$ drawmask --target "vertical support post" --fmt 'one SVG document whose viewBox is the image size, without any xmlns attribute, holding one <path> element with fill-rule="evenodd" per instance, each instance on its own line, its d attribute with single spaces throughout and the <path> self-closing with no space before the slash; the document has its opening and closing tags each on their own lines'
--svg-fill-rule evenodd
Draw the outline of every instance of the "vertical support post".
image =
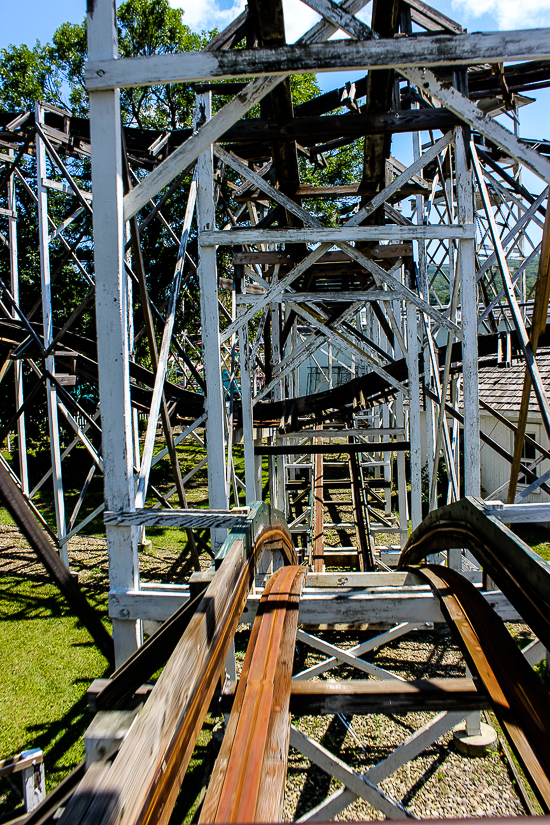
<svg viewBox="0 0 550 825">
<path fill-rule="evenodd" d="M 391 452 L 384 452 L 380 455 L 384 463 L 383 468 L 384 477 L 388 485 L 384 488 L 385 510 L 385 516 L 391 515 L 391 497 L 392 467 Z M 382 425 L 384 429 L 389 429 L 390 425 L 390 414 L 389 403 L 385 403 L 382 408 Z M 389 435 L 383 435 L 381 441 L 384 442 L 389 442 Z"/>
<path fill-rule="evenodd" d="M 421 461 L 420 395 L 418 359 L 418 336 L 417 309 L 410 301 L 407 305 L 407 361 L 409 380 L 409 428 L 411 475 L 411 522 L 413 531 L 422 521 Z"/>
<path fill-rule="evenodd" d="M 398 497 L 398 510 L 399 526 L 401 531 L 400 536 L 400 545 L 402 549 L 407 541 L 408 523 L 408 509 L 406 483 L 406 475 L 405 456 L 404 452 L 400 451 L 397 454 L 397 475 Z M 404 400 L 403 393 L 399 393 L 395 399 L 396 411 L 396 427 L 404 428 Z"/>
<path fill-rule="evenodd" d="M 226 482 L 225 451 L 224 396 L 221 369 L 216 248 L 212 246 L 200 246 L 199 275 L 201 298 L 201 315 L 207 419 L 206 425 L 208 472 L 209 506 L 213 509 L 228 509 L 228 500 Z M 213 151 L 211 146 L 197 159 L 197 212 L 199 233 L 215 228 L 215 212 L 213 178 Z M 196 128 L 211 117 L 211 92 L 197 95 Z M 212 549 L 214 553 L 224 541 L 226 530 L 213 529 L 211 533 Z"/>
<path fill-rule="evenodd" d="M 21 752 L 21 759 L 35 758 L 32 764 L 22 770 L 22 777 L 23 795 L 26 813 L 29 813 L 37 808 L 44 799 L 46 795 L 45 786 L 45 773 L 43 759 L 43 755 L 41 749 L 37 748 L 32 750 Z"/>
<path fill-rule="evenodd" d="M 312 515 L 313 534 L 312 539 L 313 564 L 314 572 L 323 573 L 325 568 L 324 557 L 324 490 L 323 455 L 321 452 L 313 455 Z M 313 439 L 313 443 L 317 445 L 322 445 L 323 441 L 322 437 L 317 437 Z"/>
<path fill-rule="evenodd" d="M 255 468 L 256 490 L 256 500 L 263 500 L 263 458 L 261 454 L 255 456 Z M 257 430 L 257 436 L 254 441 L 254 446 L 262 447 L 262 429 Z"/>
<path fill-rule="evenodd" d="M 458 241 L 458 266 L 456 276 L 461 278 L 461 296 L 463 339 L 463 387 L 464 409 L 464 481 L 465 495 L 480 496 L 480 461 L 478 368 L 477 327 L 477 289 L 475 263 L 475 240 L 471 239 Z M 472 171 L 469 165 L 463 127 L 455 127 L 456 180 L 458 224 L 472 224 L 474 220 L 474 200 Z"/>
<path fill-rule="evenodd" d="M 7 185 L 7 206 L 11 214 L 9 218 L 9 246 L 11 290 L 15 303 L 19 305 L 18 241 L 17 236 L 17 207 L 14 175 L 11 175 Z M 22 492 L 27 496 L 29 492 L 25 413 L 23 412 L 19 417 L 17 423 L 19 471 Z M 18 410 L 24 404 L 23 371 L 23 364 L 21 360 L 16 360 L 14 364 L 15 382 L 15 406 Z M 13 318 L 17 317 L 14 309 Z"/>
<path fill-rule="evenodd" d="M 433 471 L 433 463 L 432 458 L 434 451 L 434 402 L 429 398 L 425 398 L 426 410 L 426 445 L 429 487 L 431 490 Z M 428 303 L 430 299 L 427 266 L 426 241 L 420 240 L 416 242 L 418 247 L 419 293 Z M 431 365 L 428 345 L 425 341 L 424 354 L 425 371 L 424 378 L 425 384 L 431 384 Z M 416 195 L 416 223 L 421 226 L 424 222 L 424 199 L 422 195 Z M 412 132 L 413 160 L 419 159 L 421 155 L 421 135 L 417 132 Z M 425 325 L 429 328 L 431 321 L 426 316 Z"/>
<path fill-rule="evenodd" d="M 246 503 L 256 500 L 256 473 L 254 447 L 253 418 L 250 366 L 250 350 L 248 338 L 248 324 L 244 324 L 239 329 L 239 343 L 240 365 L 243 436 L 245 473 Z"/>
<path fill-rule="evenodd" d="M 45 146 L 39 134 L 36 134 L 36 161 L 38 209 L 42 303 L 43 335 L 44 348 L 48 349 L 53 340 L 53 327 L 48 222 L 48 199 L 47 190 L 43 183 L 47 176 Z M 54 499 L 57 533 L 58 539 L 62 539 L 66 532 L 66 526 L 63 489 L 56 386 L 46 378 L 46 391 Z M 55 375 L 55 355 L 52 353 L 45 358 L 45 368 L 50 374 Z M 68 545 L 65 541 L 60 548 L 60 555 L 64 564 L 69 568 Z M 35 107 L 36 121 L 41 124 L 44 122 L 44 111 L 38 102 Z"/>
<path fill-rule="evenodd" d="M 271 328 L 272 334 L 271 338 L 272 348 L 272 366 L 274 376 L 278 371 L 282 355 L 281 348 L 281 316 L 282 306 L 277 303 L 273 303 L 270 308 L 271 316 Z M 273 457 L 274 485 L 275 494 L 273 502 L 274 506 L 286 513 L 285 478 L 285 455 L 278 455 Z M 284 386 L 284 379 L 277 383 L 273 389 L 273 397 L 274 401 L 281 401 L 283 398 Z M 275 444 L 280 445 L 284 443 L 284 438 L 275 433 Z M 276 271 L 273 276 L 273 281 L 278 279 Z"/>
<path fill-rule="evenodd" d="M 130 397 L 128 324 L 128 283 L 124 263 L 124 224 L 120 101 L 118 90 L 90 92 L 90 118 L 92 153 L 92 181 L 95 207 L 93 215 L 99 383 L 101 410 L 105 505 L 108 510 L 134 510 L 134 495 L 132 421 Z M 111 593 L 139 589 L 139 572 L 137 546 L 137 527 L 106 526 Z M 118 53 L 115 7 L 111 0 L 96 0 L 88 5 L 87 27 L 89 59 L 114 59 Z M 137 648 L 141 641 L 141 622 L 128 619 L 128 613 L 122 610 L 120 616 L 112 616 L 116 666 L 120 666 Z"/>
</svg>

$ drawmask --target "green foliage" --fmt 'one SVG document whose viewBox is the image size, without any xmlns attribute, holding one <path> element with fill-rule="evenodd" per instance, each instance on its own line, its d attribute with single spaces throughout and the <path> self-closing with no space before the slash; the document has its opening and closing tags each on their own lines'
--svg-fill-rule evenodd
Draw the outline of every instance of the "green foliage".
<svg viewBox="0 0 550 825">
<path fill-rule="evenodd" d="M 118 9 L 119 53 L 123 57 L 148 56 L 152 54 L 162 54 L 198 50 L 202 49 L 211 38 L 215 32 L 199 35 L 192 32 L 182 21 L 183 10 L 170 7 L 168 0 L 126 0 Z M 141 128 L 174 129 L 190 125 L 194 97 L 191 88 L 183 84 L 126 89 L 121 93 L 121 105 L 125 114 L 125 120 Z"/>
<path fill-rule="evenodd" d="M 52 43 L 44 46 L 38 43 L 31 49 L 25 45 L 0 50 L 0 111 L 32 108 L 35 101 L 40 100 L 68 109 L 75 115 L 86 115 L 88 107 L 85 85 L 85 64 L 87 56 L 86 25 L 85 21 L 80 24 L 63 23 L 54 34 Z M 183 10 L 170 7 L 168 0 L 127 0 L 117 9 L 119 50 L 121 57 L 145 56 L 202 49 L 216 32 L 193 33 L 182 21 Z M 193 99 L 192 88 L 183 84 L 124 89 L 121 94 L 121 105 L 124 122 L 141 128 L 172 129 L 190 125 Z"/>
<path fill-rule="evenodd" d="M 363 158 L 363 140 L 358 140 L 347 146 L 325 153 L 326 168 L 312 165 L 306 158 L 300 157 L 300 175 L 302 183 L 314 186 L 331 186 L 351 184 L 361 179 Z M 308 201 L 308 208 L 328 225 L 337 226 L 351 214 L 358 201 L 358 196 L 352 196 L 345 198 L 341 198 L 337 201 L 332 199 L 316 198 Z"/>
<path fill-rule="evenodd" d="M 433 279 L 432 290 L 443 305 L 448 304 L 450 300 L 450 292 L 448 280 L 449 272 L 448 265 L 443 265 L 436 276 L 436 268 L 433 264 L 428 267 L 428 272 L 429 282 Z M 538 271 L 538 257 L 525 268 L 525 273 L 527 294 L 530 298 L 534 297 L 534 287 L 536 282 Z M 502 290 L 503 286 L 502 277 L 498 266 L 492 266 L 488 273 L 488 279 L 492 281 L 495 296 Z M 507 262 L 512 279 L 521 262 L 517 259 L 510 258 Z M 431 297 L 431 303 L 437 303 L 433 295 Z"/>
<path fill-rule="evenodd" d="M 61 102 L 61 79 L 58 72 L 56 60 L 51 46 L 42 46 L 37 42 L 33 48 L 23 45 L 19 46 L 11 45 L 0 50 L 0 111 L 10 111 L 33 109 L 36 100 L 42 100 L 46 102 L 56 104 Z"/>
<path fill-rule="evenodd" d="M 13 46 L 0 52 L 0 111 L 32 109 L 37 99 L 68 109 L 75 116 L 87 116 L 88 106 L 85 86 L 86 22 L 78 24 L 66 23 L 57 28 L 49 45 Z M 171 7 L 169 0 L 125 0 L 117 10 L 119 51 L 124 58 L 202 49 L 216 32 L 193 33 L 183 22 L 183 10 Z M 174 241 L 182 226 L 189 188 L 189 177 L 163 206 L 164 223 L 154 219 L 140 235 L 147 282 L 152 301 L 162 314 L 170 293 L 177 253 Z M 194 90 L 187 84 L 173 84 L 121 90 L 122 117 L 127 126 L 145 129 L 170 130 L 191 126 L 194 106 Z M 35 202 L 17 185 L 18 235 L 21 309 L 38 322 L 41 308 L 35 304 L 40 291 L 39 239 Z M 50 261 L 52 276 L 54 325 L 58 330 L 87 296 L 90 285 L 58 237 L 50 242 Z M 346 184 L 359 179 L 362 161 L 362 140 L 347 146 L 326 154 L 326 168 L 319 168 L 302 154 L 298 155 L 302 181 L 314 185 Z M 191 340 L 200 341 L 200 296 L 196 276 L 188 269 L 189 279 L 177 310 L 176 328 L 186 331 Z M 84 213 L 65 228 L 64 236 L 89 274 L 93 276 L 91 224 Z M 337 202 L 320 198 L 307 203 L 308 208 L 334 226 L 357 204 L 357 197 Z M 27 416 L 28 441 L 33 451 L 43 448 L 48 435 L 42 415 L 43 397 L 40 393 Z M 64 222 L 79 204 L 68 195 L 49 190 L 47 212 L 56 226 Z M 293 102 L 297 106 L 320 93 L 315 74 L 295 75 L 290 80 Z M 138 291 L 134 286 L 135 329 L 137 336 L 135 360 L 150 368 L 149 346 L 141 328 L 143 324 Z M 66 155 L 65 162 L 76 183 L 84 189 L 90 189 L 90 160 Z M 93 300 L 71 325 L 71 331 L 91 340 L 96 338 Z M 80 383 L 71 392 L 88 412 L 97 400 L 92 384 Z M 227 220 L 226 204 L 234 214 L 243 206 L 232 201 L 232 190 L 223 186 L 217 210 L 222 226 Z M 232 251 L 222 250 L 217 260 L 220 276 L 232 278 Z M 16 412 L 11 393 L 0 402 L 0 418 L 3 424 Z M 20 169 L 30 181 L 36 176 L 34 157 L 25 155 Z M 0 246 L 0 268 L 9 272 L 8 252 L 4 245 Z M 47 159 L 48 177 L 61 182 L 61 172 Z M 196 260 L 196 231 L 192 229 L 187 252 Z M 218 111 L 229 99 L 219 93 L 213 97 L 213 110 Z M 242 183 L 231 170 L 226 170 L 228 181 Z M 230 292 L 222 292 L 221 300 L 229 307 Z M 0 207 L 7 207 L 5 190 L 0 196 Z M 259 107 L 248 116 L 260 116 Z M 137 169 L 138 178 L 148 170 Z M 7 358 L 7 344 L 1 354 Z M 163 334 L 159 324 L 156 335 Z"/>
<path fill-rule="evenodd" d="M 57 72 L 62 81 L 70 89 L 68 101 L 69 107 L 74 114 L 85 115 L 88 109 L 84 75 L 84 70 L 87 53 L 86 32 L 86 22 L 80 24 L 63 23 L 54 33 L 52 51 L 55 56 Z"/>
<path fill-rule="evenodd" d="M 297 106 L 320 94 L 320 89 L 318 85 L 316 75 L 314 74 L 296 74 L 290 76 L 290 82 L 293 104 Z"/>
</svg>

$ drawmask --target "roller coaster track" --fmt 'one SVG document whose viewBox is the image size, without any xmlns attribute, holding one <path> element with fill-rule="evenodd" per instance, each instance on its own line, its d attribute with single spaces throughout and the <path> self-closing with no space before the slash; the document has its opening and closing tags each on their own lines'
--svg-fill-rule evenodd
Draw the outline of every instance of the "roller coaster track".
<svg viewBox="0 0 550 825">
<path fill-rule="evenodd" d="M 293 654 L 297 631 L 299 598 L 305 571 L 297 565 L 279 569 L 270 579 L 263 592 L 222 746 L 214 768 L 199 822 L 267 822 L 281 820 L 290 728 L 289 704 L 290 700 Z"/>
<path fill-rule="evenodd" d="M 291 540 L 281 515 L 265 504 L 255 503 L 245 525 L 232 530 L 220 552 L 217 571 L 205 594 L 180 612 L 121 668 L 97 697 L 96 706 L 106 709 L 120 706 L 165 659 L 169 661 L 115 757 L 95 765 L 81 779 L 59 820 L 72 825 L 166 825 L 224 665 L 224 661 L 263 554 L 276 549 L 285 564 L 266 582 L 236 691 L 228 693 L 223 707 L 232 711 L 206 796 L 200 822 L 244 822 L 275 821 L 281 818 L 289 737 L 289 713 L 335 712 L 332 703 L 337 695 L 349 697 L 351 712 L 383 712 L 392 707 L 433 709 L 433 700 L 445 699 L 441 706 L 465 711 L 491 706 L 522 765 L 545 812 L 550 811 L 550 704 L 547 690 L 521 654 L 504 625 L 479 591 L 455 570 L 433 564 L 412 569 L 426 579 L 439 599 L 443 612 L 483 692 L 477 693 L 475 681 L 393 682 L 352 681 L 351 688 L 335 691 L 340 682 L 291 683 L 293 654 L 299 617 L 299 599 L 305 571 L 296 565 Z M 547 608 L 550 585 L 550 568 L 498 521 L 486 514 L 480 501 L 468 499 L 431 513 L 412 535 L 402 555 L 401 565 L 417 563 L 436 550 L 468 546 L 506 591 L 515 607 L 523 614 L 541 640 L 548 629 Z"/>
<path fill-rule="evenodd" d="M 428 565 L 414 570 L 424 576 L 440 600 L 443 612 L 471 668 L 479 676 L 493 709 L 515 752 L 544 810 L 550 813 L 550 711 L 548 691 L 522 655 L 503 623 L 471 583 L 457 571 L 438 565 Z M 468 548 L 498 585 L 546 647 L 550 642 L 550 566 L 504 525 L 483 511 L 483 501 L 467 498 L 432 512 L 412 534 L 402 553 L 400 567 L 419 562 L 429 554 L 458 547 Z"/>
<path fill-rule="evenodd" d="M 550 813 L 550 742 L 548 735 L 550 728 L 549 696 L 547 690 L 525 659 L 500 619 L 470 582 L 454 570 L 438 565 L 430 565 L 417 571 L 426 578 L 438 596 L 450 627 L 472 670 L 477 673 L 486 691 L 497 719 L 505 732 L 545 812 Z"/>
<path fill-rule="evenodd" d="M 394 395 L 396 391 L 394 386 L 382 376 L 371 371 L 331 390 L 277 402 L 259 401 L 254 407 L 254 423 L 259 426 L 278 425 L 283 421 L 291 422 L 293 428 L 312 424 L 309 419 L 312 413 L 320 420 L 327 414 L 332 415 L 335 410 L 344 412 L 358 405 L 365 407 L 382 401 Z M 75 371 L 82 379 L 94 385 L 98 385 L 97 350 L 95 342 L 83 336 L 66 331 L 59 347 L 78 354 Z M 38 346 L 32 339 L 27 328 L 20 321 L 2 319 L 0 323 L 0 342 L 15 350 L 10 357 L 40 357 Z M 204 396 L 165 380 L 164 389 L 167 400 L 175 406 L 175 413 L 184 419 L 190 416 L 198 416 L 204 411 Z M 155 377 L 154 373 L 134 362 L 130 362 L 130 373 L 132 380 L 132 403 L 145 411 L 149 409 Z M 481 365 L 491 365 L 495 363 L 499 342 L 499 334 L 479 335 L 478 350 Z M 401 359 L 386 365 L 385 371 L 398 381 L 407 383 L 408 377 L 406 359 Z M 462 343 L 457 343 L 452 346 L 453 371 L 460 371 L 462 367 Z M 31 326 L 37 341 L 42 342 L 42 324 L 31 322 Z M 539 348 L 550 346 L 550 330 L 539 337 Z M 446 356 L 446 347 L 440 347 L 438 354 L 439 365 L 443 368 Z M 240 423 L 240 400 L 235 398 L 235 422 Z M 511 332 L 512 346 L 517 349 L 516 334 Z M 425 372 L 422 357 L 419 362 L 420 376 Z"/>
<path fill-rule="evenodd" d="M 266 551 L 277 551 L 287 564 L 294 565 L 296 559 L 290 536 L 280 515 L 265 504 L 258 503 L 249 517 L 246 527 L 233 530 L 220 551 L 219 568 L 177 644 L 162 674 L 112 764 L 105 764 L 87 773 L 61 817 L 60 822 L 75 825 L 80 822 L 133 824 L 167 823 L 217 684 L 224 669 L 224 663 L 261 558 Z"/>
</svg>

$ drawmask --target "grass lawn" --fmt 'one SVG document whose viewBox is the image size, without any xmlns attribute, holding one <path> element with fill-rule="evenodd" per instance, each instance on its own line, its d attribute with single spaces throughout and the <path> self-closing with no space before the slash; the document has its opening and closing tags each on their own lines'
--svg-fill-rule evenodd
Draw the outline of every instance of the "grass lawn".
<svg viewBox="0 0 550 825">
<path fill-rule="evenodd" d="M 514 532 L 545 560 L 550 562 L 550 530 L 546 527 L 536 524 L 527 524 L 523 525 L 515 525 Z"/>
<path fill-rule="evenodd" d="M 30 748 L 39 747 L 44 751 L 47 790 L 53 787 L 83 759 L 83 734 L 90 721 L 85 694 L 90 681 L 107 673 L 107 662 L 94 646 L 88 633 L 71 614 L 56 588 L 42 576 L 32 575 L 27 578 L 4 575 L 0 581 L 0 648 L 2 659 L 2 677 L 0 681 L 0 759 Z M 20 776 L 13 777 L 13 786 L 5 779 L 0 780 L 0 815 L 12 811 L 19 802 L 15 788 L 20 789 Z M 96 605 L 106 610 L 106 599 L 96 597 Z"/>
<path fill-rule="evenodd" d="M 71 614 L 67 604 L 39 566 L 21 559 L 17 546 L 10 547 L 8 542 L 3 561 L 11 554 L 19 563 L 14 574 L 7 563 L 0 573 L 0 651 L 2 658 L 0 685 L 0 760 L 30 748 L 39 747 L 44 751 L 47 791 L 58 784 L 83 758 L 83 735 L 91 720 L 87 707 L 86 691 L 93 679 L 107 674 L 107 663 L 94 646 L 88 633 Z M 161 581 L 187 578 L 188 565 L 172 570 L 171 564 L 187 546 L 187 536 L 177 529 L 149 528 L 146 536 L 153 541 L 152 550 L 143 552 L 140 565 L 143 580 Z M 107 598 L 108 584 L 105 553 L 93 548 L 89 554 L 78 554 L 76 561 L 71 556 L 71 568 L 77 571 L 86 596 L 107 618 Z M 70 515 L 72 500 L 76 500 L 89 463 L 84 451 L 78 447 L 63 465 L 67 507 Z M 16 774 L 11 783 L 6 779 L 0 779 L 0 819 L 8 817 L 20 803 L 20 777 Z M 207 507 L 206 467 L 190 480 L 186 488 L 190 507 Z M 201 445 L 191 443 L 177 448 L 184 475 L 206 454 Z M 173 485 L 169 462 L 165 459 L 152 470 L 151 481 L 164 495 Z M 55 522 L 50 483 L 46 483 L 34 500 L 53 528 Z M 102 480 L 95 478 L 79 516 L 83 518 L 103 500 Z M 201 749 L 207 747 L 213 722 L 208 722 L 205 727 L 190 767 L 196 782 L 202 766 Z M 30 458 L 32 480 L 37 481 L 48 466 L 49 455 L 40 450 Z M 103 519 L 101 515 L 84 528 L 83 536 L 104 537 Z M 188 785 L 185 796 L 187 806 L 192 808 L 201 784 L 198 789 Z M 13 518 L 0 507 L 0 525 L 14 525 Z M 238 475 L 243 473 L 242 447 L 235 455 Z M 5 451 L 5 460 L 12 461 L 15 457 Z M 173 496 L 170 502 L 177 507 L 177 498 Z"/>
</svg>

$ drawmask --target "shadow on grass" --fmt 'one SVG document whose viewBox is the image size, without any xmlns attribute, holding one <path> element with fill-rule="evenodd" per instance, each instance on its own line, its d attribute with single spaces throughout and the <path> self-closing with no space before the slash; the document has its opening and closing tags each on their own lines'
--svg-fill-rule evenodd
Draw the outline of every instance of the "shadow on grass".
<svg viewBox="0 0 550 825">
<path fill-rule="evenodd" d="M 1 592 L 0 607 L 0 618 L 19 621 L 41 618 L 74 618 L 79 629 L 83 626 L 78 618 L 74 614 L 65 599 L 57 589 L 47 574 L 32 573 L 24 574 L 19 573 L 14 575 L 0 574 L 0 588 Z M 94 586 L 90 587 L 86 585 L 82 590 L 87 599 L 103 618 L 107 618 L 107 593 L 105 587 Z M 48 588 L 47 592 L 43 592 L 45 584 Z M 23 583 L 24 591 L 20 588 Z"/>
<path fill-rule="evenodd" d="M 81 745 L 86 730 L 94 715 L 88 711 L 87 698 L 85 693 L 68 711 L 45 723 L 31 724 L 26 727 L 24 743 L 21 749 L 41 748 L 44 753 L 44 766 L 48 792 L 60 782 L 82 759 Z M 0 822 L 11 818 L 19 813 L 18 806 L 20 802 L 20 775 L 16 774 L 11 778 L 13 782 L 9 784 L 2 779 L 0 787 Z M 91 683 L 89 679 L 79 678 L 74 681 L 86 688 Z M 110 669 L 106 666 L 102 676 L 107 676 Z M 74 646 L 84 646 L 80 642 Z"/>
</svg>

